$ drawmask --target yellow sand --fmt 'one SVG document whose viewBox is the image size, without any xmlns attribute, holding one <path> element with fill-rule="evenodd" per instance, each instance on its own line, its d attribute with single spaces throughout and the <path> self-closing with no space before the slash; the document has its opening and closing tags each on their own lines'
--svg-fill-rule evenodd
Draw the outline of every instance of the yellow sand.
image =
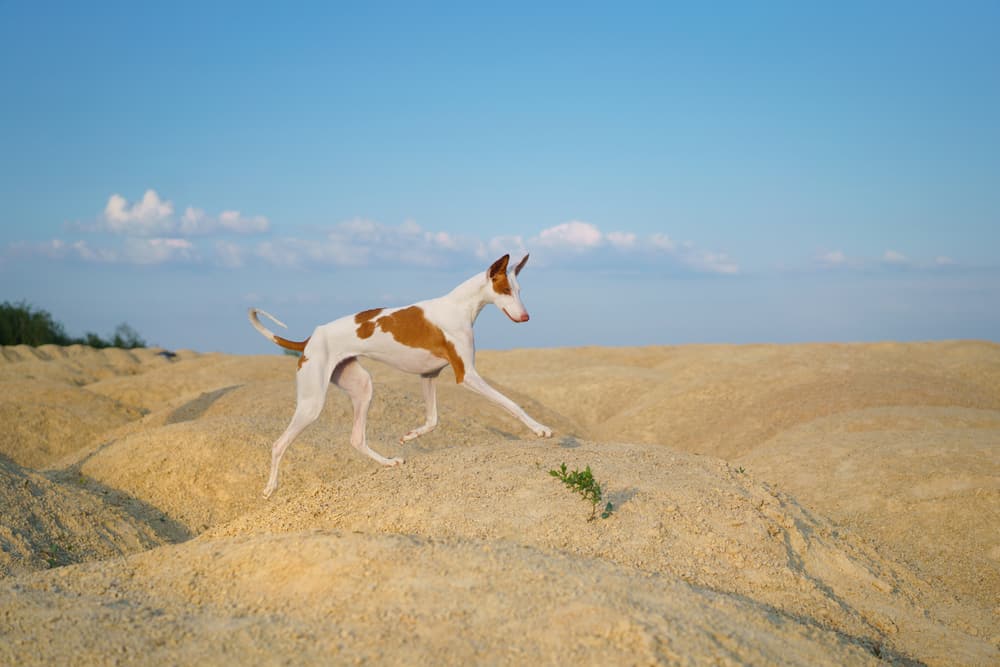
<svg viewBox="0 0 1000 667">
<path fill-rule="evenodd" d="M 295 360 L 281 355 L 249 357 L 183 352 L 173 362 L 151 351 L 6 347 L 0 356 L 0 664 L 570 664 L 998 664 L 1000 652 L 1000 346 L 982 341 L 910 344 L 703 346 L 529 350 L 479 353 L 478 368 L 491 383 L 556 432 L 552 440 L 537 440 L 506 413 L 441 375 L 438 430 L 403 446 L 397 439 L 424 418 L 418 379 L 369 362 L 377 387 L 367 432 L 375 450 L 408 460 L 401 468 L 382 468 L 349 448 L 350 401 L 333 388 L 323 416 L 296 441 L 283 461 L 281 485 L 270 501 L 261 500 L 271 446 L 293 411 Z M 573 469 L 589 465 L 616 509 L 610 518 L 587 521 L 591 508 L 547 473 L 564 461 Z"/>
</svg>

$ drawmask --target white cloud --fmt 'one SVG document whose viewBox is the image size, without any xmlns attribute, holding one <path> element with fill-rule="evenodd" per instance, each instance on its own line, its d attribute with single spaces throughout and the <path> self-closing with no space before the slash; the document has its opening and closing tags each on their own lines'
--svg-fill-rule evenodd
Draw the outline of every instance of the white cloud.
<svg viewBox="0 0 1000 667">
<path fill-rule="evenodd" d="M 356 218 L 338 224 L 330 234 L 331 238 L 333 237 L 351 239 L 360 242 L 379 242 L 386 227 L 374 221 L 367 219 Z"/>
<path fill-rule="evenodd" d="M 902 264 L 907 262 L 908 260 L 906 256 L 894 250 L 889 249 L 885 251 L 882 257 L 882 261 L 891 264 Z"/>
<path fill-rule="evenodd" d="M 684 258 L 685 263 L 692 267 L 705 272 L 732 275 L 739 273 L 739 265 L 724 253 L 719 253 L 705 252 L 688 256 Z"/>
<path fill-rule="evenodd" d="M 611 232 L 606 235 L 606 240 L 613 246 L 620 249 L 630 249 L 635 246 L 637 238 L 636 234 L 629 232 L 614 231 L 616 232 Z"/>
<path fill-rule="evenodd" d="M 820 255 L 815 259 L 819 265 L 829 268 L 864 271 L 905 269 L 910 270 L 928 270 L 956 264 L 950 257 L 938 256 L 931 260 L 915 259 L 893 249 L 887 249 L 880 256 L 850 257 L 841 251 L 831 251 Z"/>
<path fill-rule="evenodd" d="M 76 226 L 82 231 L 107 231 L 128 236 L 148 237 L 153 236 L 179 236 L 186 237 L 221 233 L 254 234 L 268 231 L 271 223 L 265 216 L 245 216 L 235 210 L 224 210 L 217 216 L 210 216 L 202 208 L 187 206 L 178 220 L 174 215 L 174 207 L 171 201 L 162 200 L 155 190 L 149 188 L 138 202 L 131 204 L 121 195 L 116 193 L 110 196 L 97 226 L 82 224 Z"/>
<path fill-rule="evenodd" d="M 4 256 L 6 257 L 31 259 L 37 257 L 42 257 L 55 260 L 74 259 L 97 262 L 108 262 L 117 261 L 118 256 L 115 250 L 99 248 L 92 248 L 84 241 L 80 240 L 71 242 L 60 239 L 54 239 L 37 243 L 17 242 L 8 245 L 5 249 Z"/>
<path fill-rule="evenodd" d="M 410 219 L 406 219 L 400 226 L 399 229 L 401 233 L 409 235 L 419 235 L 422 231 L 421 227 L 414 221 Z"/>
<path fill-rule="evenodd" d="M 459 240 L 454 236 L 442 231 L 436 233 L 426 232 L 425 237 L 427 240 L 437 246 L 451 250 L 460 250 L 460 245 Z"/>
<path fill-rule="evenodd" d="M 278 267 L 327 266 L 331 267 L 404 266 L 451 267 L 487 263 L 507 252 L 516 258 L 533 251 L 538 265 L 580 264 L 577 258 L 593 259 L 597 266 L 607 268 L 638 263 L 653 266 L 671 265 L 692 271 L 728 274 L 739 273 L 739 264 L 725 253 L 700 249 L 690 242 L 680 243 L 661 232 L 642 236 L 625 228 L 606 233 L 593 223 L 574 219 L 548 227 L 529 237 L 517 234 L 497 235 L 486 240 L 442 230 L 427 230 L 410 218 L 395 226 L 364 218 L 353 218 L 327 228 L 321 236 L 286 237 L 276 236 L 254 244 L 238 240 L 238 236 L 263 233 L 272 228 L 265 216 L 247 216 L 232 208 L 213 215 L 198 207 L 188 206 L 177 216 L 172 203 L 150 188 L 139 202 L 131 203 L 118 193 L 109 198 L 98 227 L 75 226 L 80 232 L 115 232 L 119 239 L 97 236 L 93 240 L 54 241 L 47 246 L 8 247 L 5 257 L 34 254 L 60 259 L 143 264 L 207 261 L 226 268 L 245 267 L 252 257 Z M 204 256 L 190 239 L 213 235 L 217 237 L 203 247 L 208 248 Z"/>
<path fill-rule="evenodd" d="M 122 258 L 126 262 L 137 264 L 158 264 L 170 261 L 192 261 L 197 259 L 193 244 L 188 240 L 180 238 L 164 238 L 159 237 L 144 239 L 130 238 L 125 241 Z"/>
<path fill-rule="evenodd" d="M 521 236 L 495 237 L 488 242 L 448 232 L 424 230 L 416 221 L 408 220 L 398 225 L 387 225 L 368 219 L 356 218 L 336 224 L 319 239 L 278 238 L 259 243 L 250 252 L 272 265 L 284 267 L 300 267 L 308 265 L 321 265 L 333 267 L 357 267 L 375 264 L 388 267 L 399 265 L 437 267 L 444 267 L 469 263 L 471 257 L 483 262 L 494 254 L 523 251 L 525 245 Z M 232 250 L 227 250 L 227 256 L 233 255 Z"/>
<path fill-rule="evenodd" d="M 327 259 L 341 265 L 363 263 L 371 259 L 388 264 L 401 264 L 431 266 L 448 264 L 453 257 L 475 255 L 479 244 L 477 240 L 441 231 L 435 232 L 424 229 L 413 220 L 407 220 L 397 226 L 388 225 L 365 219 L 354 219 L 336 225 L 327 235 Z"/>
<path fill-rule="evenodd" d="M 178 230 L 181 234 L 187 236 L 207 233 L 212 225 L 210 220 L 204 210 L 188 206 L 181 218 Z"/>
<path fill-rule="evenodd" d="M 665 256 L 674 264 L 694 271 L 732 275 L 739 272 L 739 264 L 726 254 L 701 250 L 692 242 L 679 243 L 660 231 L 641 238 L 633 232 L 618 230 L 606 234 L 595 224 L 574 220 L 545 229 L 529 240 L 528 247 L 540 247 L 539 262 L 543 265 L 561 262 L 560 251 L 570 251 L 574 257 L 586 252 L 606 265 L 623 262 L 661 262 Z M 495 244 L 491 242 L 491 249 L 497 249 Z"/>
<path fill-rule="evenodd" d="M 117 193 L 110 196 L 104 210 L 104 220 L 108 229 L 117 233 L 144 235 L 160 233 L 171 229 L 173 225 L 171 218 L 173 214 L 173 204 L 169 201 L 162 201 L 155 190 L 149 189 L 144 194 L 141 201 L 135 203 L 130 206 L 127 200 Z"/>
<path fill-rule="evenodd" d="M 819 262 L 827 266 L 842 266 L 847 264 L 848 260 L 845 254 L 840 250 L 827 252 L 825 253 L 818 258 Z"/>
<path fill-rule="evenodd" d="M 476 255 L 479 260 L 486 261 L 492 261 L 508 253 L 515 256 L 522 256 L 528 252 L 526 244 L 522 236 L 518 235 L 501 235 L 492 237 L 486 244 L 480 242 L 477 247 Z"/>
<path fill-rule="evenodd" d="M 219 224 L 225 229 L 239 233 L 262 233 L 268 231 L 270 225 L 268 219 L 263 216 L 245 217 L 241 215 L 239 211 L 228 210 L 219 213 Z"/>
<path fill-rule="evenodd" d="M 296 268 L 300 266 L 301 259 L 299 249 L 295 247 L 296 244 L 294 239 L 285 239 L 280 241 L 265 241 L 257 244 L 254 250 L 254 254 L 263 260 L 275 266 L 290 268 Z"/>
<path fill-rule="evenodd" d="M 603 241 L 603 235 L 595 224 L 578 221 L 570 221 L 542 230 L 534 241 L 543 246 L 566 248 L 578 250 L 593 248 L 601 245 Z"/>
<path fill-rule="evenodd" d="M 649 244 L 653 247 L 657 249 L 669 252 L 674 252 L 677 248 L 676 242 L 670 239 L 668 235 L 661 233 L 654 233 L 649 238 Z"/>
<path fill-rule="evenodd" d="M 95 246 L 84 240 L 67 241 L 58 239 L 33 244 L 23 243 L 13 244 L 7 248 L 8 254 L 28 258 L 40 256 L 55 260 L 78 260 L 86 262 L 113 264 L 157 264 L 175 261 L 199 261 L 200 258 L 194 245 L 186 239 L 165 237 L 127 237 L 111 246 Z"/>
<path fill-rule="evenodd" d="M 113 263 L 119 261 L 119 255 L 116 250 L 107 248 L 91 248 L 84 240 L 78 240 L 70 245 L 73 254 L 80 259 L 85 261 L 107 263 Z"/>
</svg>

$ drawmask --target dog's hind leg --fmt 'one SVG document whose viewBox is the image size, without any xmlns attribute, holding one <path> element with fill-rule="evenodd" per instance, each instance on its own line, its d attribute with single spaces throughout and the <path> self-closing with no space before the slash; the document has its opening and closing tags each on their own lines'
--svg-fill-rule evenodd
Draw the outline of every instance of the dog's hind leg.
<svg viewBox="0 0 1000 667">
<path fill-rule="evenodd" d="M 356 358 L 349 358 L 340 363 L 336 368 L 332 376 L 332 381 L 339 387 L 351 396 L 354 412 L 354 420 L 351 437 L 351 444 L 358 450 L 383 465 L 392 466 L 404 463 L 402 458 L 387 458 L 374 451 L 366 443 L 366 420 L 373 393 L 372 383 L 370 374 L 357 362 Z"/>
<path fill-rule="evenodd" d="M 306 362 L 301 365 L 296 375 L 297 391 L 297 402 L 295 412 L 287 428 L 272 446 L 272 455 L 270 475 L 263 494 L 264 498 L 269 498 L 278 486 L 278 474 L 280 461 L 287 448 L 303 429 L 316 420 L 324 407 L 326 391 L 328 387 L 329 371 L 316 362 Z"/>
</svg>

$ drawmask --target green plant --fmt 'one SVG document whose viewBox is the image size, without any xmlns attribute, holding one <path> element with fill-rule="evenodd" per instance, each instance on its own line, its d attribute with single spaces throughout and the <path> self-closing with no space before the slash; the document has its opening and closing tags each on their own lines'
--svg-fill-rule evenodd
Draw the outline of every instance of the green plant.
<svg viewBox="0 0 1000 667">
<path fill-rule="evenodd" d="M 66 345 L 71 344 L 72 340 L 66 333 L 62 325 L 54 320 L 49 312 L 44 310 L 36 309 L 25 301 L 14 303 L 4 301 L 0 306 L 0 344 L 7 345 L 25 344 L 34 346 L 52 343 L 59 345 Z"/>
<path fill-rule="evenodd" d="M 69 564 L 73 561 L 71 553 L 73 550 L 72 544 L 65 547 L 55 543 L 51 543 L 48 547 L 40 550 L 40 554 L 46 561 L 49 567 L 53 568 Z"/>
<path fill-rule="evenodd" d="M 601 485 L 594 478 L 589 465 L 582 471 L 577 470 L 567 471 L 567 465 L 562 463 L 559 470 L 550 470 L 549 474 L 563 482 L 567 487 L 579 494 L 592 505 L 592 511 L 588 521 L 595 520 L 597 509 L 603 500 Z M 605 519 L 609 517 L 614 510 L 612 502 L 607 502 L 600 517 Z"/>
</svg>

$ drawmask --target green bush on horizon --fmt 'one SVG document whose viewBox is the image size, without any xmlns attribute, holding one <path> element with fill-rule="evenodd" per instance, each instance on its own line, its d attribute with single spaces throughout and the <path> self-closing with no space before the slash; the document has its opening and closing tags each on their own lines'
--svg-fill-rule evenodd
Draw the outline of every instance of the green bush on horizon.
<svg viewBox="0 0 1000 667">
<path fill-rule="evenodd" d="M 5 301 L 0 306 L 0 345 L 25 345 L 36 346 L 48 344 L 63 345 L 81 344 L 97 348 L 116 347 L 126 349 L 142 348 L 148 346 L 135 329 L 126 323 L 118 325 L 109 339 L 105 339 L 92 332 L 87 332 L 81 339 L 69 336 L 60 322 L 54 320 L 50 313 L 42 309 L 37 309 L 25 301 L 14 303 Z"/>
</svg>

